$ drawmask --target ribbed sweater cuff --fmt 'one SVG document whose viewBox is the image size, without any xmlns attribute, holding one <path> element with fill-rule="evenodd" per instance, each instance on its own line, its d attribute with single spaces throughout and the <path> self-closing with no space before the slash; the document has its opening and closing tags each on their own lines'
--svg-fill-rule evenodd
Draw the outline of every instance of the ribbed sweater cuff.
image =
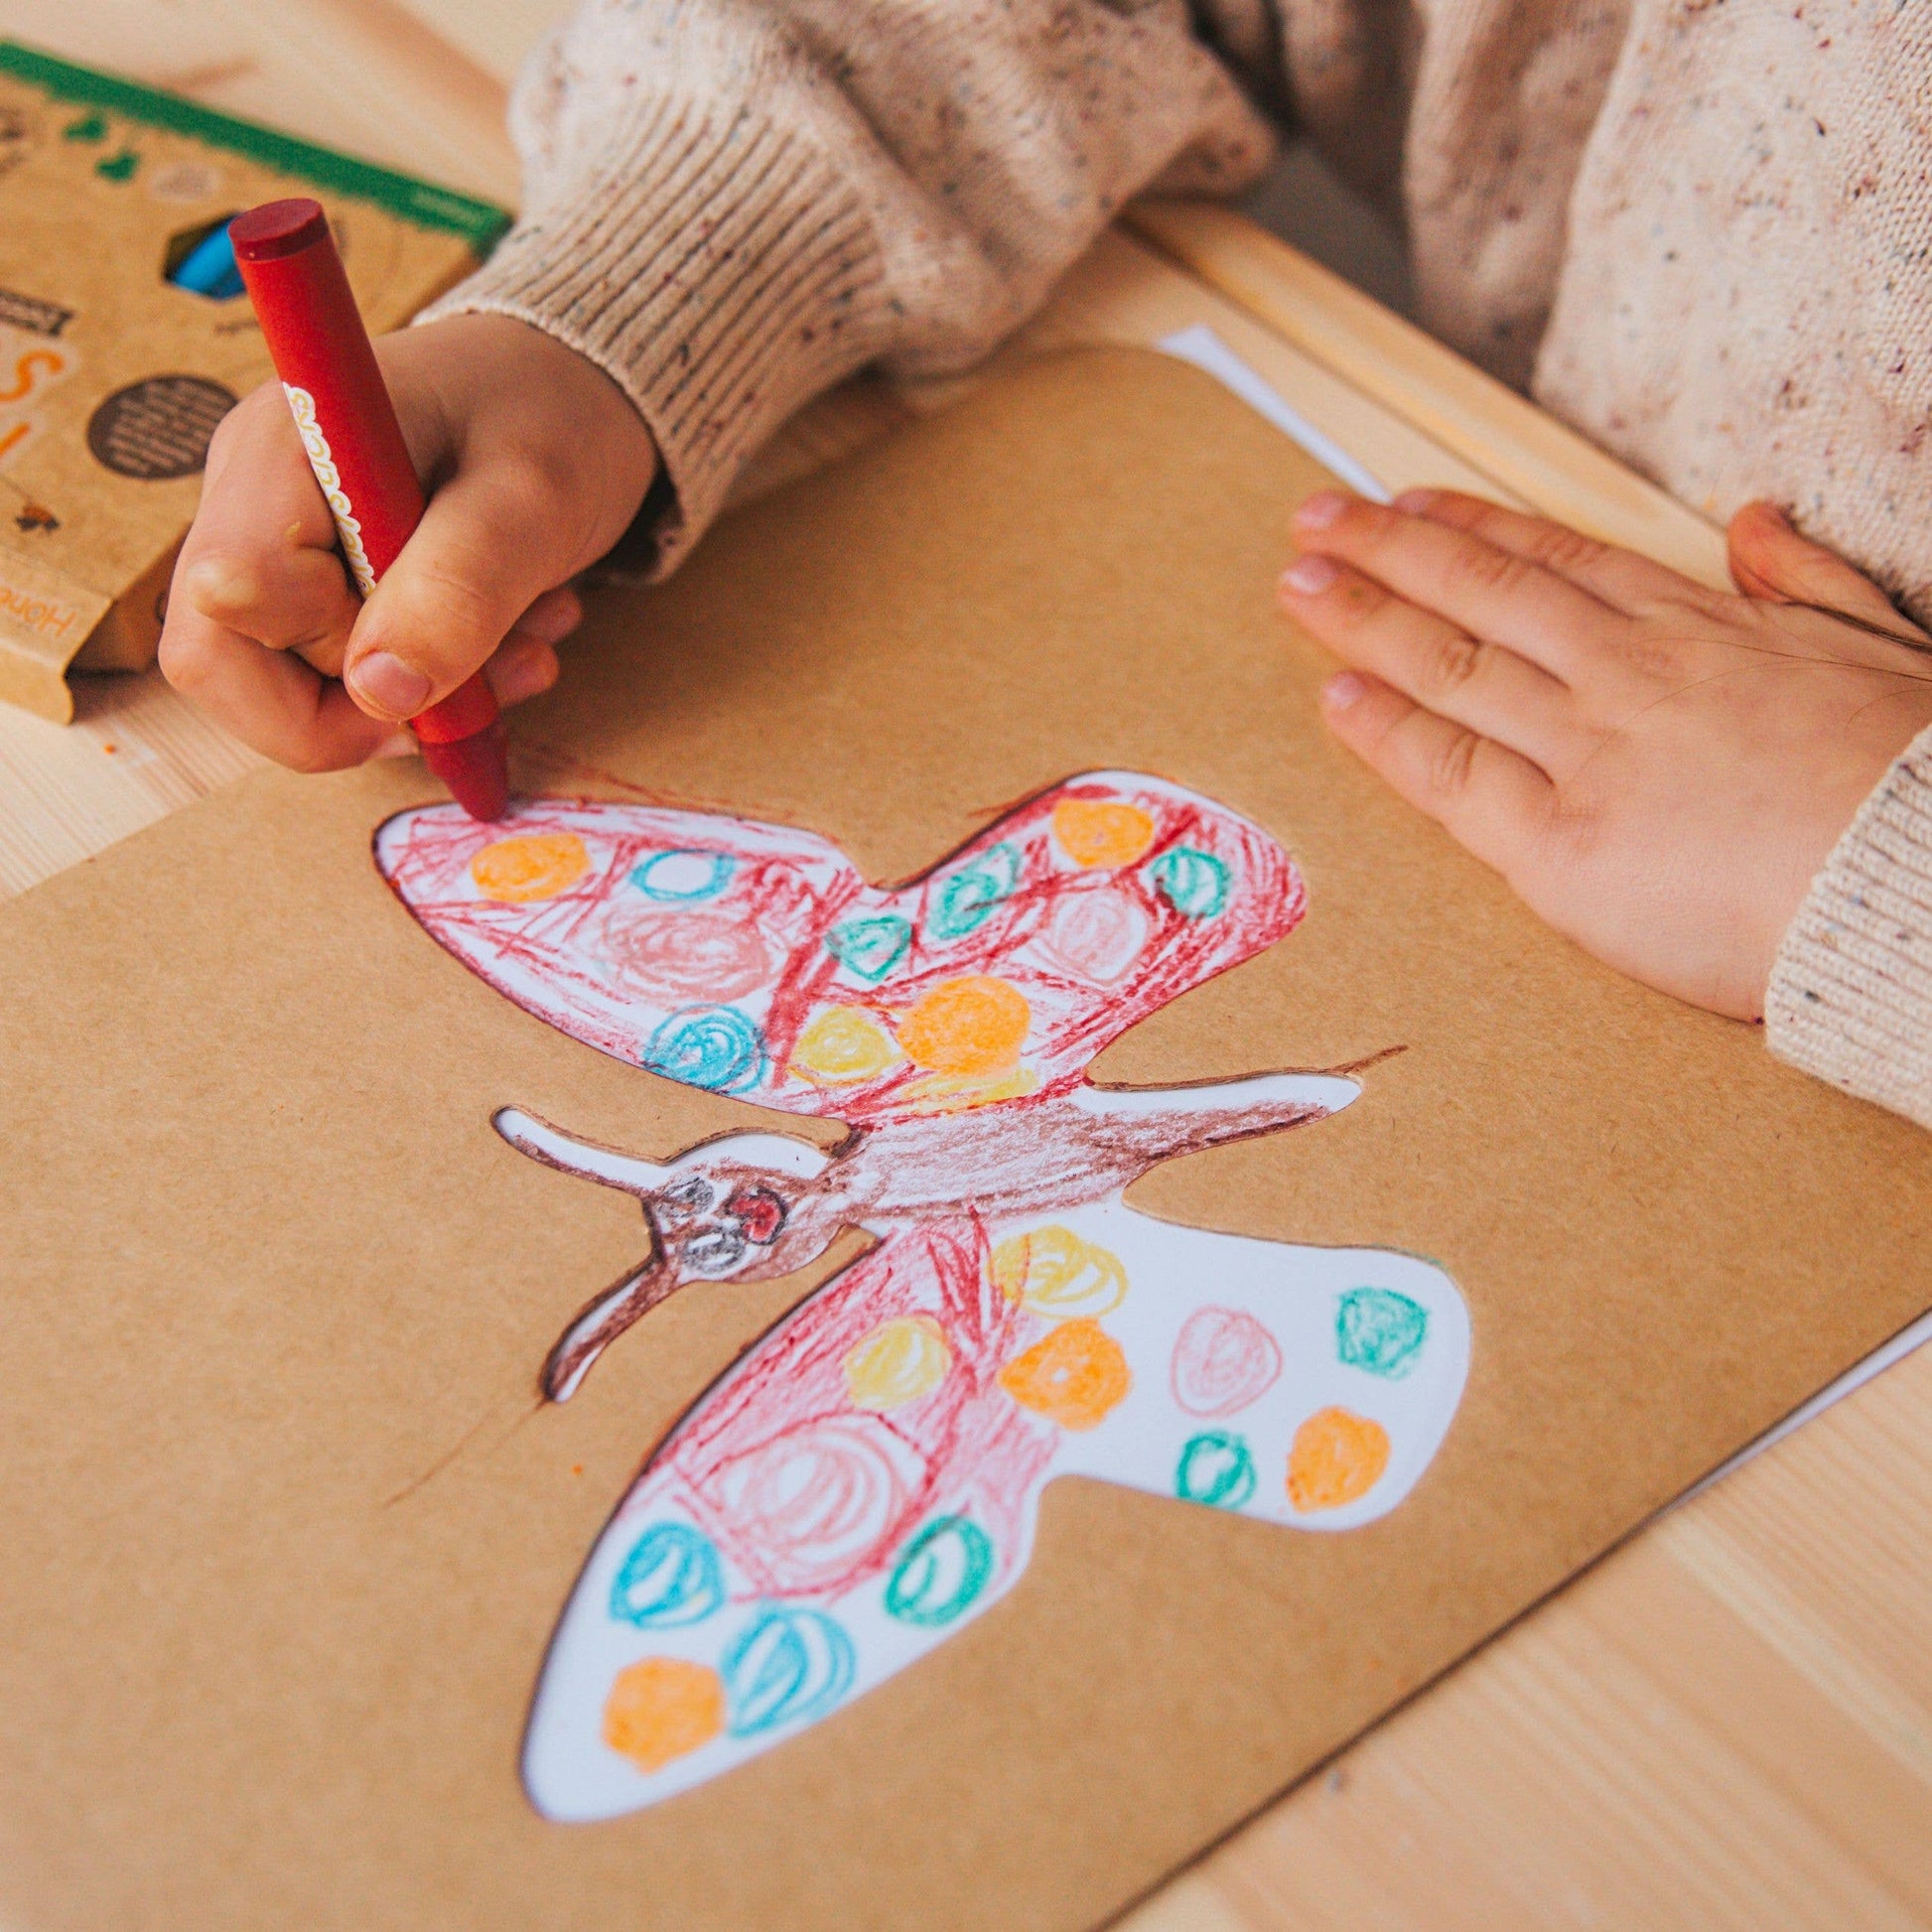
<svg viewBox="0 0 1932 1932">
<path fill-rule="evenodd" d="M 423 313 L 419 322 L 470 312 L 505 315 L 536 326 L 597 363 L 626 392 L 651 431 L 675 497 L 655 523 L 655 577 L 670 571 L 717 513 L 742 464 L 792 411 L 878 354 L 890 328 L 890 313 L 878 245 L 860 202 L 815 147 L 747 113 L 715 116 L 687 100 L 646 101 L 611 135 L 594 174 L 567 203 L 544 207 L 517 223 L 481 270 Z"/>
<path fill-rule="evenodd" d="M 1815 881 L 1775 959 L 1766 998 L 1767 1042 L 1779 1058 L 1932 1128 L 1932 729 L 1915 739 L 1865 803 Z"/>
</svg>

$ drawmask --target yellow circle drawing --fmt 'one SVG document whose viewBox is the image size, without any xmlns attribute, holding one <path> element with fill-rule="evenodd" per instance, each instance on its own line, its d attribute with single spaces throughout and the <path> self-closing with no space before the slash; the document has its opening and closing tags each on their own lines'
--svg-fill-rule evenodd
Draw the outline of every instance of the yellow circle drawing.
<svg viewBox="0 0 1932 1932">
<path fill-rule="evenodd" d="M 719 1674 L 701 1664 L 677 1658 L 649 1657 L 620 1671 L 604 1708 L 603 1741 L 648 1774 L 718 1736 L 724 1725 L 726 1700 Z"/>
<path fill-rule="evenodd" d="M 1073 798 L 1055 805 L 1051 820 L 1054 836 L 1069 858 L 1082 868 L 1117 868 L 1132 865 L 1144 855 L 1152 843 L 1156 829 L 1152 817 L 1141 808 L 1127 803 Z"/>
<path fill-rule="evenodd" d="M 1385 1471 L 1390 1453 L 1390 1439 L 1380 1423 L 1332 1406 L 1310 1417 L 1298 1428 L 1292 1447 L 1286 1487 L 1294 1509 L 1305 1513 L 1340 1507 L 1365 1495 Z"/>
<path fill-rule="evenodd" d="M 889 1069 L 900 1056 L 880 1023 L 861 1008 L 827 1007 L 815 1014 L 799 1035 L 789 1057 L 789 1069 L 803 1077 L 824 1085 L 852 1084 L 872 1079 Z"/>
<path fill-rule="evenodd" d="M 921 1068 L 943 1075 L 976 1076 L 999 1072 L 1017 1064 L 1032 1015 L 1025 997 L 1008 982 L 994 977 L 975 976 L 943 981 L 929 988 L 902 1017 L 897 1025 L 898 1045 Z"/>
<path fill-rule="evenodd" d="M 1008 1238 L 995 1246 L 990 1257 L 991 1278 L 1005 1297 L 1047 1318 L 1099 1317 L 1120 1307 L 1129 1284 L 1123 1264 L 1112 1252 L 1086 1241 L 1066 1227 L 1054 1225 Z"/>
<path fill-rule="evenodd" d="M 1024 1096 L 1037 1090 L 1040 1082 L 1036 1069 L 1015 1066 L 990 1074 L 966 1076 L 958 1075 L 926 1074 L 907 1082 L 896 1095 L 896 1103 L 910 1113 L 929 1116 L 956 1113 Z"/>
<path fill-rule="evenodd" d="M 546 833 L 515 836 L 497 841 L 477 852 L 470 865 L 470 874 L 479 891 L 491 899 L 507 903 L 524 903 L 552 897 L 570 889 L 589 872 L 591 861 L 581 838 L 571 833 Z"/>
<path fill-rule="evenodd" d="M 857 1408 L 875 1411 L 889 1411 L 932 1393 L 944 1380 L 951 1366 L 951 1352 L 939 1322 L 928 1314 L 892 1317 L 878 1323 L 851 1348 L 842 1364 L 851 1400 Z"/>
</svg>

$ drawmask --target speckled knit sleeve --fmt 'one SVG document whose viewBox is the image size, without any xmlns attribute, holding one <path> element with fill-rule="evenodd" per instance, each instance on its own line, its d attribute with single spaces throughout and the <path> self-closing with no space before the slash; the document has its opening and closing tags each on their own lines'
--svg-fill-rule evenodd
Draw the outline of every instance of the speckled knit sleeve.
<svg viewBox="0 0 1932 1932">
<path fill-rule="evenodd" d="M 1778 952 L 1767 994 L 1765 1019 L 1769 1045 L 1781 1059 L 1932 1128 L 1932 733 L 1930 729 L 1915 740 L 1864 804 L 1818 877 Z"/>
<path fill-rule="evenodd" d="M 968 366 L 1022 320 L 1125 201 L 1152 183 L 1206 192 L 1241 187 L 1267 163 L 1274 136 L 1222 62 L 1195 36 L 1184 0 L 1116 7 L 1089 0 L 594 0 L 536 55 L 514 94 L 511 125 L 526 166 L 523 215 L 486 265 L 421 318 L 480 311 L 522 319 L 563 341 L 613 375 L 651 428 L 671 486 L 655 528 L 658 573 L 670 570 L 717 512 L 741 465 L 786 416 L 817 392 L 872 361 L 912 374 Z"/>
</svg>

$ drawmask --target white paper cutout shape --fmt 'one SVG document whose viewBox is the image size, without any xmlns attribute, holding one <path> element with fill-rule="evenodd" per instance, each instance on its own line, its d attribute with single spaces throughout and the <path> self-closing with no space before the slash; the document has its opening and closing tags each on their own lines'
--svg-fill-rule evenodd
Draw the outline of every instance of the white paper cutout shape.
<svg viewBox="0 0 1932 1932">
<path fill-rule="evenodd" d="M 1005 1593 L 1027 1567 L 1040 1492 L 1056 1474 L 1085 1474 L 1301 1529 L 1346 1531 L 1395 1507 L 1434 1457 L 1461 1396 L 1470 1345 L 1465 1308 L 1443 1271 L 1401 1253 L 1296 1247 L 1162 1223 L 1125 1206 L 1123 1189 L 1170 1156 L 1323 1118 L 1356 1098 L 1353 1079 L 1283 1072 L 1199 1087 L 1123 1092 L 1086 1081 L 1088 1060 L 1140 1018 L 1288 933 L 1306 909 L 1301 876 L 1271 837 L 1181 786 L 1106 771 L 1055 786 L 903 890 L 873 889 L 827 841 L 790 829 L 640 805 L 545 801 L 520 807 L 508 828 L 479 826 L 448 805 L 399 814 L 377 834 L 378 865 L 431 934 L 519 1005 L 601 1050 L 684 1082 L 852 1126 L 833 1154 L 769 1132 L 730 1135 L 660 1166 L 587 1145 L 510 1107 L 495 1124 L 523 1152 L 636 1195 L 652 1238 L 645 1262 L 585 1308 L 544 1364 L 545 1392 L 566 1400 L 613 1339 L 659 1300 L 694 1282 L 762 1279 L 805 1266 L 845 1227 L 865 1227 L 880 1243 L 775 1326 L 687 1412 L 620 1504 L 572 1593 L 544 1667 L 526 1737 L 523 1779 L 537 1809 L 560 1821 L 614 1817 L 702 1783 L 816 1722 L 930 1650 Z"/>
</svg>

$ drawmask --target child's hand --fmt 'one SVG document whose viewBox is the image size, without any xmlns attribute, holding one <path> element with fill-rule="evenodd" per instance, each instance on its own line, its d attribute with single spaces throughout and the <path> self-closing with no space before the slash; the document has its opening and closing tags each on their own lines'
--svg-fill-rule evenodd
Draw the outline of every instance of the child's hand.
<svg viewBox="0 0 1932 1932">
<path fill-rule="evenodd" d="M 559 673 L 554 647 L 582 615 L 567 580 L 611 549 L 636 513 L 656 468 L 652 440 L 628 399 L 596 365 L 542 333 L 504 317 L 462 316 L 384 338 L 375 346 L 415 464 L 433 496 L 421 525 L 365 605 L 356 595 L 335 550 L 336 532 L 278 383 L 265 383 L 228 414 L 211 443 L 202 503 L 175 570 L 159 659 L 170 682 L 253 748 L 288 766 L 316 772 L 414 748 L 398 726 L 483 667 L 502 705 L 546 690 Z"/>
<path fill-rule="evenodd" d="M 1741 595 L 1712 593 L 1664 567 L 1545 521 L 1450 492 L 1413 491 L 1389 509 L 1323 492 L 1301 506 L 1294 528 L 1306 554 L 1283 575 L 1282 599 L 1299 621 L 1351 665 L 1324 688 L 1325 718 L 1345 744 L 1513 887 L 1539 915 L 1622 972 L 1700 1006 L 1740 1019 L 1760 1017 L 1773 954 L 1820 867 L 1892 760 L 1932 719 L 1932 664 L 1924 639 L 1858 571 L 1800 536 L 1771 504 L 1749 504 L 1730 523 L 1730 566 Z"/>
</svg>

